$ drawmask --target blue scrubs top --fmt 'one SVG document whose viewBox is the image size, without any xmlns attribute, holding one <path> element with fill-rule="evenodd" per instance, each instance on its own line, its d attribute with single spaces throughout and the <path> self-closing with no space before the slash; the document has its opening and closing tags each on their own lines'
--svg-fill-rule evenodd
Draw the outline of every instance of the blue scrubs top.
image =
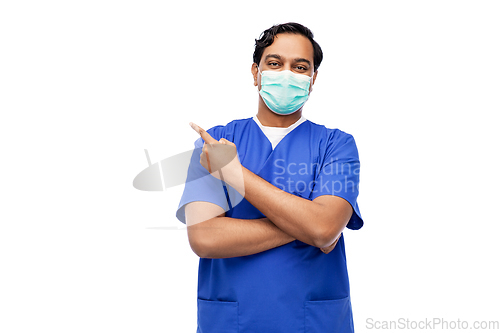
<svg viewBox="0 0 500 333">
<path fill-rule="evenodd" d="M 343 234 L 334 249 L 328 254 L 323 253 L 320 249 L 297 240 L 281 246 L 248 256 L 218 259 L 199 258 L 197 333 L 303 333 L 354 332 Z M 280 189 L 311 201 L 322 195 L 335 195 L 345 199 L 353 206 L 353 214 L 347 225 L 349 229 L 359 229 L 364 225 L 357 203 L 359 179 L 359 156 L 353 136 L 338 129 L 330 129 L 307 120 L 286 135 L 273 150 L 270 143 L 253 118 L 234 120 L 225 126 L 216 126 L 206 131 L 216 140 L 224 138 L 235 143 L 241 164 L 251 171 Z M 200 149 L 196 149 L 191 160 L 186 183 L 177 214 L 178 219 L 185 223 L 184 206 L 192 201 L 207 201 L 218 205 L 226 210 L 226 216 L 243 219 L 261 218 L 265 216 L 233 189 L 222 185 L 221 181 L 210 175 L 199 163 Z M 195 143 L 195 148 L 201 148 L 204 141 L 200 138 Z"/>
</svg>

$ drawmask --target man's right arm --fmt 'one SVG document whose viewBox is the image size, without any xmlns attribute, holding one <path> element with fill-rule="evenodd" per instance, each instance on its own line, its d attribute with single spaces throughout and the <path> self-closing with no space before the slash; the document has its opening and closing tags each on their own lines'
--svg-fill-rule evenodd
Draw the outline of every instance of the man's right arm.
<svg viewBox="0 0 500 333">
<path fill-rule="evenodd" d="M 225 217 L 225 213 L 222 208 L 214 204 L 207 202 L 198 201 L 187 204 L 185 208 L 186 220 L 190 245 L 194 252 L 199 256 L 203 258 L 228 258 L 249 255 L 268 250 L 288 243 L 296 239 L 287 234 L 276 226 L 268 218 L 254 219 L 240 219 Z"/>
</svg>

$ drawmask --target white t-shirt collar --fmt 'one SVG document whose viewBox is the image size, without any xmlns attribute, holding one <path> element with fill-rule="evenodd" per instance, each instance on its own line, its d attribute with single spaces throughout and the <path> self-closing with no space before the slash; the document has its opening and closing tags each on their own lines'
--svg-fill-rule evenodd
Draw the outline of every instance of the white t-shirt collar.
<svg viewBox="0 0 500 333">
<path fill-rule="evenodd" d="M 291 125 L 285 128 L 281 127 L 274 127 L 266 126 L 262 125 L 257 116 L 254 116 L 253 119 L 258 125 L 262 131 L 271 143 L 273 150 L 279 142 L 289 133 L 298 126 L 307 120 L 301 115 L 301 118 Z"/>
</svg>

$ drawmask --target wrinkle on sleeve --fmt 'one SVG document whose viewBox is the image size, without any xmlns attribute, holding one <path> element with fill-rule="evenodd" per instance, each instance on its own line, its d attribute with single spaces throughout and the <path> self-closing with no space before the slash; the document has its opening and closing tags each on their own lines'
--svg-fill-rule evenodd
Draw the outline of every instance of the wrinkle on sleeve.
<svg viewBox="0 0 500 333">
<path fill-rule="evenodd" d="M 359 193 L 360 165 L 359 157 L 357 147 L 353 136 L 344 132 L 340 131 L 341 135 L 337 138 L 333 135 L 329 137 L 327 144 L 325 156 L 322 165 L 316 178 L 314 188 L 312 192 L 312 200 L 323 195 L 332 195 L 342 197 L 350 203 L 353 209 L 353 213 L 346 227 L 353 230 L 360 229 L 364 223 L 358 206 L 357 199 Z"/>
</svg>

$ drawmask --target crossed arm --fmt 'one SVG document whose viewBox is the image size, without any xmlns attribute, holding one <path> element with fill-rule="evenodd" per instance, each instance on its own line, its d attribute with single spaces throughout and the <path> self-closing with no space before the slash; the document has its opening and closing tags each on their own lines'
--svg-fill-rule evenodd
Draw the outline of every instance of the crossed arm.
<svg viewBox="0 0 500 333">
<path fill-rule="evenodd" d="M 216 205 L 205 202 L 194 202 L 186 205 L 186 214 L 189 242 L 194 252 L 201 257 L 212 258 L 224 258 L 254 254 L 286 244 L 296 239 L 308 244 L 319 248 L 326 253 L 330 252 L 334 247 L 353 213 L 351 205 L 344 199 L 339 197 L 328 195 L 321 196 L 312 201 L 301 198 L 281 190 L 256 175 L 241 165 L 237 160 L 222 168 L 225 181 L 243 195 L 249 202 L 267 217 L 262 219 L 237 219 L 225 217 L 223 209 Z M 205 156 L 210 155 L 210 160 L 213 166 L 217 164 L 217 151 L 210 151 L 211 146 L 218 144 L 235 145 L 226 140 L 217 141 L 202 129 L 195 125 L 193 126 L 205 141 L 204 151 L 200 157 L 200 162 L 205 168 L 210 169 Z"/>
<path fill-rule="evenodd" d="M 257 219 L 239 219 L 226 217 L 222 208 L 214 204 L 206 202 L 192 202 L 186 206 L 185 215 L 186 213 L 188 228 L 188 236 L 191 248 L 197 255 L 203 258 L 225 258 L 249 255 L 265 251 L 288 243 L 295 240 L 294 238 L 277 227 L 267 218 Z M 222 211 L 222 213 L 214 218 L 206 218 L 208 217 Z M 201 223 L 196 223 L 196 221 L 205 221 Z"/>
</svg>

